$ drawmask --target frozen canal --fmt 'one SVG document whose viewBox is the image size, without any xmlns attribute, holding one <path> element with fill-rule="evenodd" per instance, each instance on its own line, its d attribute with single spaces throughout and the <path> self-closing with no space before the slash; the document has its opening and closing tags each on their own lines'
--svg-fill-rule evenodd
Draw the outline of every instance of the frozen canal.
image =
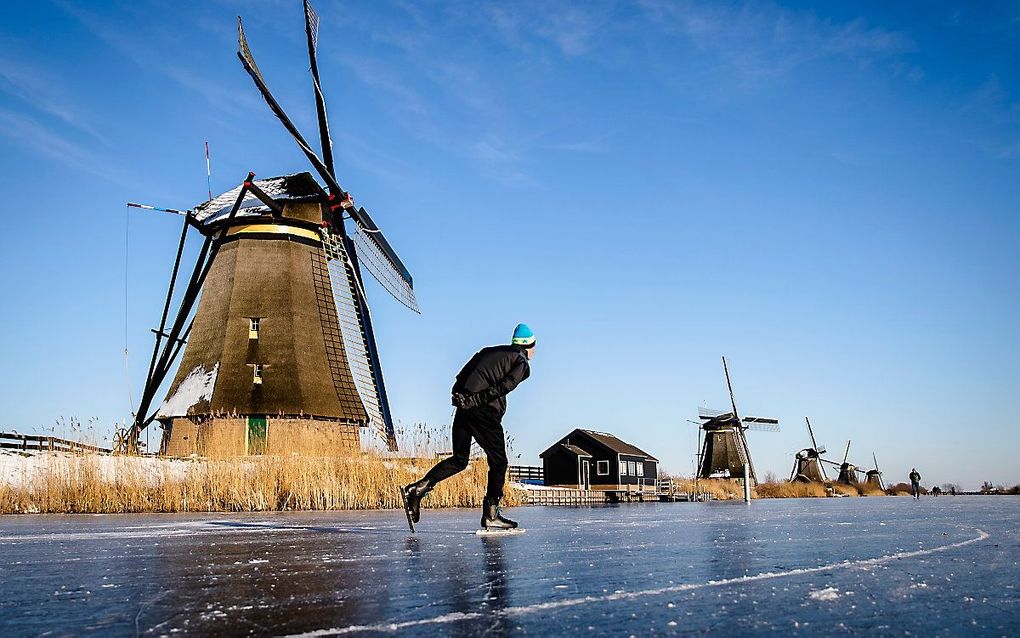
<svg viewBox="0 0 1020 638">
<path fill-rule="evenodd" d="M 1020 635 L 1020 497 L 944 497 L 915 501 L 901 497 L 757 501 L 753 503 L 643 504 L 583 508 L 529 507 L 508 512 L 529 530 L 523 535 L 496 538 L 475 536 L 478 514 L 473 510 L 424 511 L 419 533 L 412 538 L 400 511 L 325 513 L 0 517 L 0 635 L 135 634 L 377 635 L 586 634 L 602 635 L 716 633 Z"/>
</svg>

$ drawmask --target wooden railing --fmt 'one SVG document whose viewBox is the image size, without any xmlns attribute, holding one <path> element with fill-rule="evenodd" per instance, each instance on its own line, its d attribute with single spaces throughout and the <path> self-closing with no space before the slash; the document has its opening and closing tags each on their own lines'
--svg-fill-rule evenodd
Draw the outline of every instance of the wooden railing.
<svg viewBox="0 0 1020 638">
<path fill-rule="evenodd" d="M 508 472 L 510 481 L 523 483 L 540 484 L 544 484 L 544 471 L 542 467 L 538 466 L 526 466 L 510 465 Z"/>
<path fill-rule="evenodd" d="M 5 449 L 32 450 L 77 452 L 79 451 L 109 454 L 112 450 L 57 437 L 14 433 L 0 433 L 0 448 Z"/>
</svg>

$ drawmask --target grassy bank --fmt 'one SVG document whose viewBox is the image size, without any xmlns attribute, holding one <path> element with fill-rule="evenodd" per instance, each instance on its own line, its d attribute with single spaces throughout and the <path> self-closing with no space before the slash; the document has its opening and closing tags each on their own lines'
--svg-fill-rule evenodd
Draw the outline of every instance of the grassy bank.
<svg viewBox="0 0 1020 638">
<path fill-rule="evenodd" d="M 435 460 L 435 456 L 420 458 L 388 458 L 380 454 L 364 453 L 351 457 L 272 456 L 214 460 L 167 461 L 162 459 L 44 453 L 33 456 L 33 470 L 19 480 L 0 485 L 0 514 L 27 513 L 248 512 L 290 510 L 338 510 L 392 508 L 400 506 L 398 487 L 417 479 Z M 484 459 L 477 459 L 463 472 L 439 485 L 424 503 L 429 507 L 480 507 L 484 492 L 487 468 Z M 505 506 L 521 504 L 521 495 L 508 487 Z"/>
</svg>

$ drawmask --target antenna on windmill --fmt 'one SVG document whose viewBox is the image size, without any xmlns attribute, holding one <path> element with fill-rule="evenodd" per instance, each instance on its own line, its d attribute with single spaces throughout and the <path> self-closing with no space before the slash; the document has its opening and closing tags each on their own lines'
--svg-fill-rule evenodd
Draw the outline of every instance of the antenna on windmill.
<svg viewBox="0 0 1020 638">
<path fill-rule="evenodd" d="M 213 197 L 211 189 L 211 165 L 210 156 L 209 145 L 208 141 L 205 141 L 205 160 L 207 175 L 207 187 L 208 201 L 211 201 Z"/>
</svg>

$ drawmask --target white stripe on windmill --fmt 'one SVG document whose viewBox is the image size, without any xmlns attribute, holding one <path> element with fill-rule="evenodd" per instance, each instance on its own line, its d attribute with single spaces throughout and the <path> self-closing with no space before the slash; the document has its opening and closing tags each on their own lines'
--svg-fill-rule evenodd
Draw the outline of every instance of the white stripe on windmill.
<svg viewBox="0 0 1020 638">
<path fill-rule="evenodd" d="M 779 432 L 779 420 L 774 418 L 753 416 L 741 417 L 736 405 L 726 357 L 722 356 L 722 360 L 731 406 L 731 411 L 722 411 L 699 408 L 699 417 L 705 436 L 698 471 L 699 478 L 748 478 L 752 485 L 758 482 L 745 434 L 748 429 L 771 432 Z M 745 466 L 748 472 L 745 477 Z"/>
</svg>

